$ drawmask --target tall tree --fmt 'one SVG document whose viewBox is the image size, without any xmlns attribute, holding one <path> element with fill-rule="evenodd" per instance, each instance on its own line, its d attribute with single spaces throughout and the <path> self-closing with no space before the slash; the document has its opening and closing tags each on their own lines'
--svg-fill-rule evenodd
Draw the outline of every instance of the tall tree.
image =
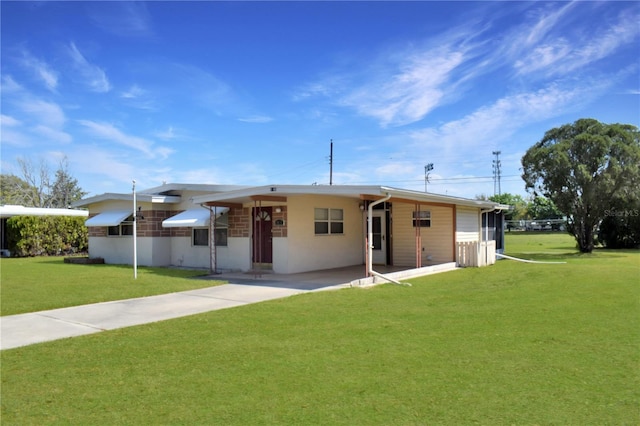
<svg viewBox="0 0 640 426">
<path fill-rule="evenodd" d="M 79 200 L 86 194 L 78 185 L 77 180 L 70 175 L 68 169 L 68 161 L 66 155 L 61 161 L 55 175 L 55 179 L 50 188 L 49 199 L 49 203 L 51 207 L 64 208 L 68 208 L 71 202 Z"/>
<path fill-rule="evenodd" d="M 24 205 L 35 207 L 49 207 L 49 199 L 48 192 L 50 185 L 50 170 L 48 165 L 45 161 L 41 159 L 38 166 L 34 165 L 31 159 L 27 159 L 18 157 L 17 162 L 22 175 L 22 179 L 27 183 L 27 187 L 23 195 Z"/>
<path fill-rule="evenodd" d="M 0 190 L 0 197 L 3 204 L 17 204 L 32 207 L 48 207 L 67 208 L 71 202 L 81 199 L 86 193 L 79 187 L 76 179 L 71 176 L 68 170 L 68 162 L 66 155 L 60 162 L 54 176 L 51 175 L 49 165 L 42 159 L 36 166 L 31 159 L 18 158 L 17 162 L 23 177 L 12 175 L 2 175 Z"/>
<path fill-rule="evenodd" d="M 547 131 L 542 139 L 530 148 L 522 158 L 523 174 L 527 189 L 536 195 L 540 193 L 551 200 L 568 219 L 568 229 L 575 237 L 581 252 L 590 253 L 593 249 L 596 229 L 605 216 L 605 212 L 621 199 L 630 201 L 640 198 L 640 133 L 637 127 L 626 124 L 605 124 L 593 119 L 580 119 L 575 122 Z"/>
<path fill-rule="evenodd" d="M 555 205 L 550 199 L 540 196 L 535 196 L 527 206 L 527 212 L 528 216 L 532 219 L 559 219 L 563 217 L 562 213 Z"/>
<path fill-rule="evenodd" d="M 5 205 L 9 204 L 18 205 L 29 205 L 26 201 L 25 194 L 28 194 L 30 191 L 28 183 L 22 179 L 12 174 L 2 174 L 0 177 L 0 205 Z"/>
<path fill-rule="evenodd" d="M 510 210 L 505 213 L 505 220 L 520 220 L 525 216 L 526 212 L 526 203 L 524 199 L 520 195 L 516 194 L 506 193 L 496 194 L 487 198 L 491 201 L 511 206 Z"/>
</svg>

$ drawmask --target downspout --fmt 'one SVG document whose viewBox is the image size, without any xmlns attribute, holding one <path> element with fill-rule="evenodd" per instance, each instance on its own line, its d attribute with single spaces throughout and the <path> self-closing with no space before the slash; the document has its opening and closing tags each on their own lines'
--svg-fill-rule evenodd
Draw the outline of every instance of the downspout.
<svg viewBox="0 0 640 426">
<path fill-rule="evenodd" d="M 383 198 L 375 201 L 369 204 L 368 209 L 368 221 L 367 225 L 368 231 L 367 264 L 367 271 L 369 276 L 374 276 L 382 278 L 386 280 L 395 284 L 401 285 L 405 285 L 412 286 L 408 283 L 405 284 L 377 272 L 373 270 L 372 264 L 373 246 L 373 232 L 372 225 L 373 207 L 379 204 L 383 203 L 387 201 L 391 198 L 391 194 L 387 192 L 387 195 Z"/>
<path fill-rule="evenodd" d="M 212 212 L 211 207 L 206 205 L 200 204 L 201 207 L 209 210 L 209 232 L 210 230 L 209 241 L 210 244 L 209 249 L 210 253 L 209 260 L 210 265 L 209 270 L 210 274 L 215 274 L 217 269 L 216 262 L 215 243 L 214 239 L 215 233 L 215 212 L 212 219 Z"/>
</svg>

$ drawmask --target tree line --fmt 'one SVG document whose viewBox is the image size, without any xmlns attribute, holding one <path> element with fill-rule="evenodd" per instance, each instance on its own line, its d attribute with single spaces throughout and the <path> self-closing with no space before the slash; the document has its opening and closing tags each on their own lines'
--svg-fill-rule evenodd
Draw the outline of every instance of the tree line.
<svg viewBox="0 0 640 426">
<path fill-rule="evenodd" d="M 54 208 L 68 208 L 72 202 L 82 199 L 87 194 L 79 186 L 77 180 L 70 175 L 68 168 L 68 160 L 64 156 L 54 173 L 44 160 L 35 165 L 31 159 L 18 158 L 17 163 L 22 176 L 7 174 L 0 174 L 0 205 L 21 205 L 27 207 Z M 83 217 L 51 216 L 14 216 L 6 220 L 6 227 L 2 230 L 7 232 L 7 244 L 12 255 L 20 257 L 30 256 L 71 254 L 88 251 L 88 234 Z"/>
<path fill-rule="evenodd" d="M 87 194 L 80 187 L 76 178 L 72 177 L 68 169 L 68 160 L 66 156 L 59 162 L 57 169 L 52 173 L 49 164 L 42 160 L 36 165 L 31 159 L 17 158 L 17 164 L 22 176 L 3 173 L 0 177 L 0 205 L 21 205 L 27 207 L 56 208 L 68 208 L 70 204 L 83 198 Z"/>
</svg>

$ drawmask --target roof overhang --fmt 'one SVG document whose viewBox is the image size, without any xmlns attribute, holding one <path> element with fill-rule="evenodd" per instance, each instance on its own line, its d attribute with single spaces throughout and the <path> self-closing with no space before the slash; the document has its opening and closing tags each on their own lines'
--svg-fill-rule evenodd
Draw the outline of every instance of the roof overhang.
<svg viewBox="0 0 640 426">
<path fill-rule="evenodd" d="M 390 202 L 405 202 L 410 203 L 459 205 L 484 209 L 504 210 L 510 207 L 489 201 L 469 199 L 382 186 L 330 185 L 268 185 L 266 186 L 244 188 L 239 190 L 193 197 L 192 201 L 196 204 L 233 207 L 256 201 L 264 201 L 285 202 L 287 197 L 295 195 L 329 195 L 354 198 L 364 200 L 376 200 L 391 195 Z"/>
<path fill-rule="evenodd" d="M 131 210 L 114 210 L 100 213 L 90 218 L 85 221 L 85 225 L 88 227 L 98 227 L 113 226 L 117 226 L 129 216 L 133 214 Z"/>
<path fill-rule="evenodd" d="M 167 183 L 162 185 L 140 191 L 141 193 L 154 194 L 161 194 L 169 192 L 178 192 L 187 191 L 207 193 L 215 193 L 224 192 L 246 188 L 246 186 L 238 185 L 201 184 L 177 183 Z"/>
<path fill-rule="evenodd" d="M 95 196 L 86 198 L 75 202 L 70 205 L 73 207 L 81 207 L 86 206 L 100 202 L 109 201 L 129 201 L 133 202 L 133 194 L 111 193 L 105 193 Z M 143 193 L 137 193 L 136 196 L 137 202 L 145 202 L 165 204 L 171 204 L 178 203 L 182 200 L 180 196 L 172 195 L 163 195 Z"/>
<path fill-rule="evenodd" d="M 26 207 L 19 205 L 4 205 L 0 207 L 0 218 L 7 218 L 15 216 L 68 216 L 87 217 L 89 212 L 86 210 L 78 210 L 59 208 L 48 208 Z"/>
</svg>

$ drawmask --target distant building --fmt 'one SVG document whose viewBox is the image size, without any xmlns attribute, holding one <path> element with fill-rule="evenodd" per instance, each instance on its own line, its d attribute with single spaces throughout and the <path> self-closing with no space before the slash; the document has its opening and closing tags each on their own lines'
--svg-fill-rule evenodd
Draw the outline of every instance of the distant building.
<svg viewBox="0 0 640 426">
<path fill-rule="evenodd" d="M 88 217 L 89 212 L 86 210 L 79 210 L 59 208 L 48 208 L 26 207 L 18 205 L 2 205 L 0 208 L 0 255 L 7 258 L 10 254 L 8 248 L 7 219 L 14 216 L 65 216 Z"/>
</svg>

